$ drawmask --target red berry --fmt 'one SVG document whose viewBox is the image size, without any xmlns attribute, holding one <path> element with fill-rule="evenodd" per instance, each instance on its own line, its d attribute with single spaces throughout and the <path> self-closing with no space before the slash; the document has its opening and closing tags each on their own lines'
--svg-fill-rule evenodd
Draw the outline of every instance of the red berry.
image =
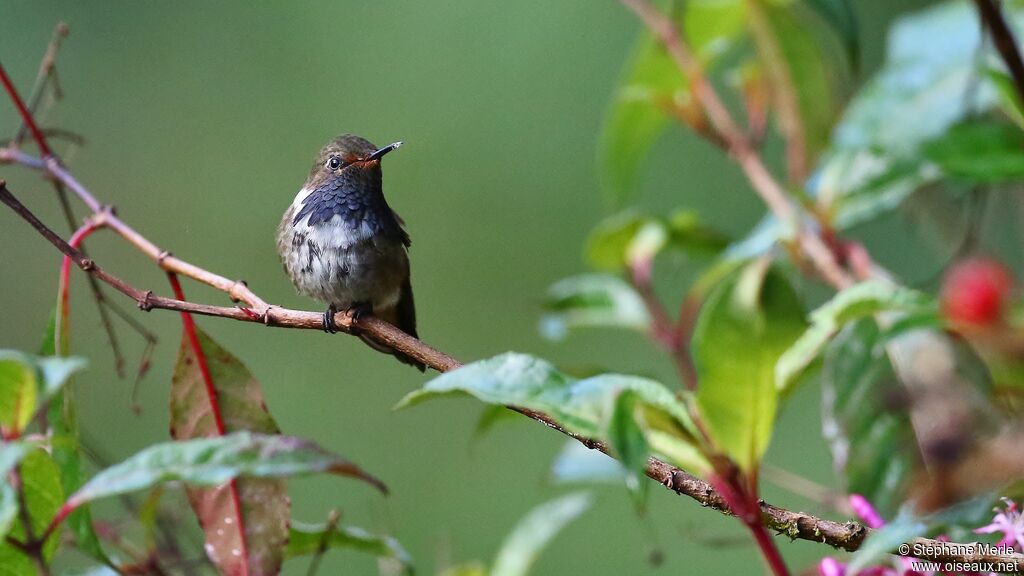
<svg viewBox="0 0 1024 576">
<path fill-rule="evenodd" d="M 1013 277 L 1009 270 L 1000 262 L 989 259 L 975 258 L 958 263 L 949 270 L 944 280 L 941 297 L 942 308 L 946 317 L 956 323 L 983 326 L 994 324 L 1002 318 L 1005 303 L 1013 284 Z"/>
</svg>

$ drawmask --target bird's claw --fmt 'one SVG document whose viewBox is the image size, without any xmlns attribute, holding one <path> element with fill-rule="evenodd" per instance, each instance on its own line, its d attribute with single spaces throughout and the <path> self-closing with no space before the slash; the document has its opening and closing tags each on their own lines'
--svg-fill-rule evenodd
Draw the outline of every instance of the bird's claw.
<svg viewBox="0 0 1024 576">
<path fill-rule="evenodd" d="M 365 316 L 372 314 L 372 309 L 370 305 L 365 303 L 357 303 L 354 304 L 343 312 L 349 322 L 349 324 L 354 326 L 359 320 Z"/>
</svg>

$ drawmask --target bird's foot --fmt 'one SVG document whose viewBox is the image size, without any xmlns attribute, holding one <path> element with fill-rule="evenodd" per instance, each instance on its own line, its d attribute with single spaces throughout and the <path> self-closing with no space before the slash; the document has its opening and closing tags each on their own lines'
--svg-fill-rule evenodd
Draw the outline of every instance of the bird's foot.
<svg viewBox="0 0 1024 576">
<path fill-rule="evenodd" d="M 372 315 L 372 304 L 360 302 L 358 303 L 354 303 L 351 307 L 344 311 L 345 315 L 349 320 L 350 325 L 354 327 L 361 318 L 368 315 Z"/>
<path fill-rule="evenodd" d="M 332 334 L 337 333 L 338 329 L 334 321 L 334 316 L 337 311 L 333 304 L 331 304 L 324 313 L 322 319 L 324 332 Z"/>
</svg>

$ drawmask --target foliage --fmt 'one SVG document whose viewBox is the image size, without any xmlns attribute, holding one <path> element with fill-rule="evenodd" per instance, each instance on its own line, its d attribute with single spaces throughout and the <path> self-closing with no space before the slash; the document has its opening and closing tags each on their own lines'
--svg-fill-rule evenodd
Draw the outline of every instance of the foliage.
<svg viewBox="0 0 1024 576">
<path fill-rule="evenodd" d="M 560 342 L 580 328 L 625 330 L 649 336 L 679 372 L 681 386 L 642 376 L 604 371 L 578 378 L 535 355 L 505 352 L 441 374 L 400 399 L 399 409 L 442 397 L 469 396 L 487 405 L 478 435 L 510 411 L 522 413 L 574 438 L 551 467 L 556 482 L 611 482 L 626 485 L 638 512 L 644 512 L 652 466 L 674 465 L 707 481 L 704 503 L 728 510 L 750 531 L 775 575 L 790 573 L 762 519 L 760 473 L 777 425 L 777 415 L 799 384 L 820 387 L 822 436 L 831 451 L 837 489 L 867 524 L 879 524 L 848 563 L 824 562 L 821 573 L 887 572 L 886 560 L 898 545 L 925 534 L 963 536 L 982 522 L 977 513 L 1024 478 L 1020 416 L 1024 411 L 1024 299 L 1011 268 L 994 257 L 984 261 L 997 283 L 966 261 L 945 276 L 941 290 L 871 256 L 873 230 L 913 204 L 949 199 L 957 212 L 967 212 L 968 199 L 1017 195 L 1024 180 L 1024 117 L 1021 88 L 1006 71 L 969 1 L 949 0 L 903 16 L 891 27 L 881 68 L 860 79 L 863 33 L 849 0 L 692 0 L 661 5 L 626 1 L 646 25 L 626 63 L 602 127 L 597 157 L 608 213 L 596 223 L 582 250 L 590 269 L 552 283 L 543 304 L 541 335 Z M 181 485 L 204 535 L 203 548 L 211 568 L 225 574 L 278 574 L 287 559 L 312 555 L 311 572 L 330 549 L 352 550 L 376 556 L 389 571 L 413 572 L 413 559 L 394 537 L 339 524 L 339 511 L 318 526 L 292 521 L 286 480 L 313 473 L 346 476 L 387 492 L 383 481 L 314 442 L 281 433 L 254 373 L 185 315 L 170 393 L 170 441 L 151 440 L 145 448 L 88 475 L 77 427 L 72 379 L 86 363 L 68 355 L 68 300 L 62 297 L 39 356 L 0 350 L 0 573 L 29 573 L 52 562 L 64 537 L 99 566 L 95 572 L 132 573 L 154 567 L 175 545 L 156 542 L 164 490 Z M 678 127 L 720 149 L 769 207 L 758 223 L 735 239 L 687 206 L 659 212 L 646 205 L 644 167 L 663 134 Z M 559 532 L 594 503 L 589 495 L 577 492 L 540 505 L 513 529 L 488 567 L 479 562 L 446 567 L 445 575 L 524 576 Z M 146 534 L 140 547 L 119 530 L 93 521 L 89 503 L 148 492 L 136 515 Z M 1006 1 L 999 6 L 1014 29 L 1024 28 L 1024 5 Z M 967 247 L 986 246 L 983 226 L 968 221 Z M 1019 520 L 1016 504 L 1006 504 L 999 527 Z M 803 429 L 813 430 L 814 415 L 800 414 Z M 594 364 L 625 363 L 614 356 Z"/>
</svg>

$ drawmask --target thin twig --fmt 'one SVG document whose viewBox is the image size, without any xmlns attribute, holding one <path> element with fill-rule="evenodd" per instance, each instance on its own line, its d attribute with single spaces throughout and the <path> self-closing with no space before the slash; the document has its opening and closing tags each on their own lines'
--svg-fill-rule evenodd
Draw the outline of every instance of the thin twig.
<svg viewBox="0 0 1024 576">
<path fill-rule="evenodd" d="M 1013 33 L 1003 15 L 999 4 L 994 0 L 974 0 L 982 20 L 993 39 L 996 47 L 1008 69 L 1013 80 L 1019 101 L 1024 103 L 1024 63 Z"/>
<path fill-rule="evenodd" d="M 54 97 L 59 100 L 62 95 L 56 75 L 56 58 L 62 43 L 71 30 L 65 22 L 59 22 L 54 31 L 53 36 L 41 61 L 28 106 L 34 117 L 39 115 L 38 106 L 46 92 L 47 85 L 52 82 L 54 89 Z M 19 147 L 25 138 L 28 125 L 23 119 L 12 141 L 15 147 Z"/>
</svg>

